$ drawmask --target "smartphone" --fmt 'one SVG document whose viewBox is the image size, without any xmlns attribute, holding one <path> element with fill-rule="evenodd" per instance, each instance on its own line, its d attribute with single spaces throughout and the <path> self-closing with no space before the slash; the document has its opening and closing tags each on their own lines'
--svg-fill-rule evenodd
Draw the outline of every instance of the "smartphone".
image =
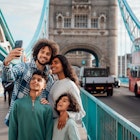
<svg viewBox="0 0 140 140">
<path fill-rule="evenodd" d="M 22 40 L 17 40 L 15 43 L 15 47 L 13 48 L 22 48 L 23 42 Z"/>
<path fill-rule="evenodd" d="M 12 60 L 13 65 L 14 64 L 17 64 L 22 62 L 23 58 L 23 56 L 16 56 L 19 58 Z M 23 42 L 22 40 L 18 40 L 15 42 L 15 46 L 14 49 L 17 48 L 22 48 Z"/>
</svg>

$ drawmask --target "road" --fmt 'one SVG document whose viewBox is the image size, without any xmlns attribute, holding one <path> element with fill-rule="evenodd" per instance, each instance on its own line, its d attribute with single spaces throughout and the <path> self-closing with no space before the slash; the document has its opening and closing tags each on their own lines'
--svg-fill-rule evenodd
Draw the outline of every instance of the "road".
<svg viewBox="0 0 140 140">
<path fill-rule="evenodd" d="M 114 110 L 130 121 L 139 127 L 140 127 L 140 108 L 139 110 L 140 104 L 140 98 L 135 97 L 134 94 L 135 93 L 130 92 L 128 88 L 124 87 L 119 87 L 121 88 L 114 88 L 114 95 L 111 97 L 102 96 L 96 97 L 104 103 L 111 107 Z"/>
</svg>

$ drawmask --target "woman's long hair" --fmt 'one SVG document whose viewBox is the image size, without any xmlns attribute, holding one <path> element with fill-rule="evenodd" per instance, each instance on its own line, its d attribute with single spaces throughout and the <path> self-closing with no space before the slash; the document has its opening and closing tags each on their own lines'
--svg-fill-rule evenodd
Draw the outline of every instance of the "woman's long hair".
<svg viewBox="0 0 140 140">
<path fill-rule="evenodd" d="M 62 65 L 65 77 L 67 77 L 73 81 L 74 81 L 77 86 L 79 87 L 79 81 L 77 76 L 74 70 L 68 60 L 64 55 L 58 55 L 54 56 L 52 60 L 56 58 L 58 58 L 60 61 Z"/>
</svg>

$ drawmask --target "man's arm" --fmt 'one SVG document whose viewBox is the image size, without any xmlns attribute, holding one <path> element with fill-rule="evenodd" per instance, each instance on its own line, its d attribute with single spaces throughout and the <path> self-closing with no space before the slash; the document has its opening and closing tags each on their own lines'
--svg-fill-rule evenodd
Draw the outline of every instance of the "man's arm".
<svg viewBox="0 0 140 140">
<path fill-rule="evenodd" d="M 13 72 L 14 70 L 17 74 L 18 69 L 19 71 L 22 70 L 17 67 L 16 69 L 13 69 L 12 65 L 10 65 L 10 64 L 13 59 L 17 59 L 18 58 L 22 55 L 22 50 L 24 49 L 20 48 L 15 48 L 17 49 L 14 49 L 11 51 L 10 52 L 6 58 L 5 59 L 3 63 L 2 77 L 3 81 L 5 81 L 10 82 L 15 81 L 15 76 L 16 76 Z"/>
<path fill-rule="evenodd" d="M 21 55 L 22 57 L 23 52 L 23 48 L 17 48 L 10 51 L 10 52 L 5 59 L 3 63 L 5 65 L 3 66 L 8 66 L 13 59 L 18 59 Z"/>
</svg>

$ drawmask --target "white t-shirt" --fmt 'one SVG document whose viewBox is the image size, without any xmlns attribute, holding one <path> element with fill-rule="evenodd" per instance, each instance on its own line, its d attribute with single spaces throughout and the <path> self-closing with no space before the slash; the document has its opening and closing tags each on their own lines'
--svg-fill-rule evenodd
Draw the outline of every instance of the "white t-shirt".
<svg viewBox="0 0 140 140">
<path fill-rule="evenodd" d="M 80 106 L 80 111 L 78 112 L 74 112 L 68 111 L 68 113 L 69 117 L 75 120 L 75 121 L 78 120 L 82 119 L 85 115 L 85 112 L 83 108 L 81 99 L 80 95 L 80 91 L 76 84 L 71 80 L 68 78 L 64 78 L 66 79 L 58 80 L 53 84 L 53 85 L 50 91 L 48 98 L 51 105 L 54 110 L 55 103 L 56 101 L 62 94 L 67 93 L 72 94 L 76 99 Z M 54 111 L 54 117 L 57 117 L 58 116 L 55 110 Z"/>
</svg>

